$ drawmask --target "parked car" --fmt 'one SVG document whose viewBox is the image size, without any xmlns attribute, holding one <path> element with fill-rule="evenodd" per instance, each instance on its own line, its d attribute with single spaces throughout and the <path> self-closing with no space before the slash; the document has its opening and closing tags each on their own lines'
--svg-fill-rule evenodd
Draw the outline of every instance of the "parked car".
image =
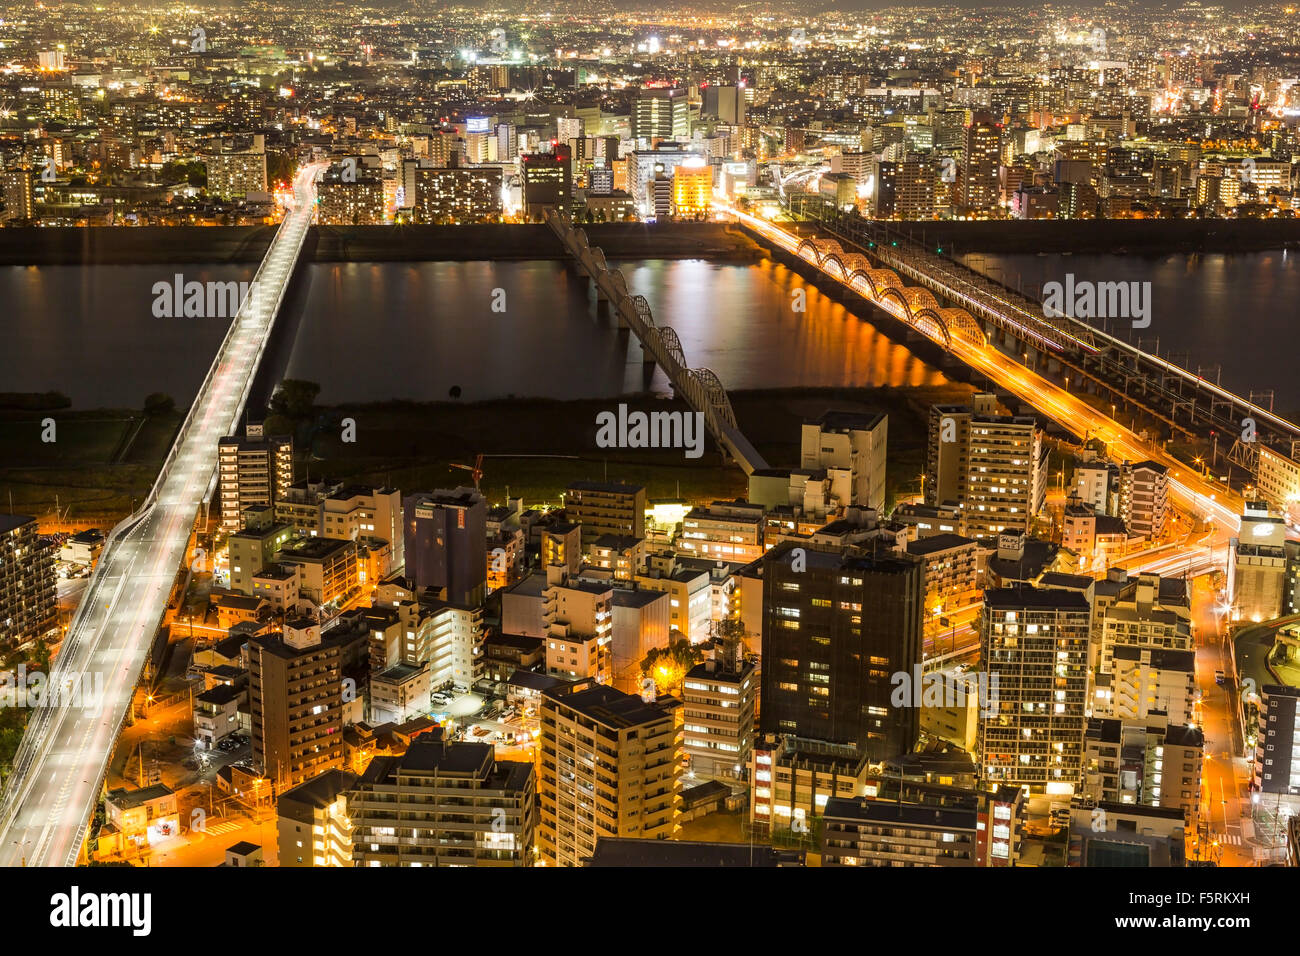
<svg viewBox="0 0 1300 956">
<path fill-rule="evenodd" d="M 1222 685 L 1226 683 L 1226 676 L 1223 670 L 1215 670 L 1215 684 Z"/>
</svg>

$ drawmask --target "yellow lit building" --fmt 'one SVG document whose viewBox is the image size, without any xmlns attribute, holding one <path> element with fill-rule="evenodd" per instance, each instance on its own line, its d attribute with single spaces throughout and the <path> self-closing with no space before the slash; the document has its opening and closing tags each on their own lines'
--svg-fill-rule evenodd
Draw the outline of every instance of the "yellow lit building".
<svg viewBox="0 0 1300 956">
<path fill-rule="evenodd" d="M 673 170 L 672 193 L 673 215 L 680 218 L 688 218 L 704 215 L 709 211 L 713 187 L 713 171 L 709 165 L 689 165 L 684 163 Z"/>
</svg>

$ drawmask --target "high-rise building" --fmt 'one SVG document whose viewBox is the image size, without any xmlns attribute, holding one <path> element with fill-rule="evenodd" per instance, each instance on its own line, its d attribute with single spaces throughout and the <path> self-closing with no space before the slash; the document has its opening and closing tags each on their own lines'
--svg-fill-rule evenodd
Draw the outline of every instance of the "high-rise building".
<svg viewBox="0 0 1300 956">
<path fill-rule="evenodd" d="M 1095 718 L 1089 719 L 1085 739 L 1085 756 L 1080 795 L 1089 803 L 1112 802 L 1182 809 L 1189 822 L 1195 817 L 1201 795 L 1201 775 L 1204 753 L 1204 734 L 1200 728 L 1157 714 L 1138 720 Z"/>
<path fill-rule="evenodd" d="M 686 90 L 678 88 L 653 88 L 639 91 L 632 105 L 631 126 L 632 138 L 652 145 L 657 140 L 686 141 L 690 136 L 689 108 Z"/>
<path fill-rule="evenodd" d="M 1300 794 L 1300 710 L 1300 688 L 1271 684 L 1260 687 L 1257 738 L 1254 760 L 1253 788 L 1265 794 L 1294 795 Z"/>
<path fill-rule="evenodd" d="M 244 510 L 251 506 L 273 505 L 286 492 L 293 479 L 293 452 L 292 439 L 288 437 L 265 436 L 261 424 L 249 424 L 244 437 L 232 436 L 223 437 L 218 444 L 218 485 L 222 529 L 229 531 L 240 530 Z"/>
<path fill-rule="evenodd" d="M 925 591 L 923 562 L 902 553 L 857 549 L 821 551 L 784 542 L 763 556 L 763 657 L 760 725 L 762 732 L 854 745 L 874 760 L 909 752 L 919 734 L 919 708 L 911 698 L 898 707 L 893 696 L 895 674 L 911 675 L 920 662 Z"/>
<path fill-rule="evenodd" d="M 57 627 L 57 601 L 53 550 L 40 542 L 36 518 L 28 515 L 0 515 L 0 649 L 8 650 L 29 641 L 38 640 Z"/>
<path fill-rule="evenodd" d="M 566 214 L 570 213 L 573 199 L 572 182 L 572 161 L 569 146 L 556 145 L 552 153 L 531 153 L 521 156 L 520 165 L 522 176 L 523 201 L 527 218 L 533 221 L 541 221 L 549 207 Z"/>
<path fill-rule="evenodd" d="M 827 470 L 831 485 L 831 497 L 838 508 L 853 505 L 874 509 L 882 514 L 885 506 L 885 474 L 888 428 L 887 416 L 883 413 L 869 414 L 829 411 L 819 418 L 802 423 L 800 469 Z"/>
<path fill-rule="evenodd" d="M 679 218 L 697 218 L 707 215 L 711 207 L 713 187 L 713 168 L 702 161 L 695 163 L 685 163 L 675 168 L 672 174 L 672 216 Z"/>
<path fill-rule="evenodd" d="M 543 620 L 546 627 L 546 668 L 549 675 L 567 680 L 592 679 L 602 684 L 612 683 L 613 590 L 608 585 L 565 580 L 562 569 L 553 565 L 546 570 L 548 583 L 543 595 Z"/>
<path fill-rule="evenodd" d="M 35 204 L 33 186 L 33 174 L 31 169 L 19 167 L 4 171 L 0 180 L 3 184 L 3 196 L 5 207 L 4 217 L 8 220 L 29 220 L 35 218 Z"/>
<path fill-rule="evenodd" d="M 417 170 L 414 205 L 419 221 L 429 223 L 461 223 L 492 222 L 498 220 L 502 213 L 502 170 L 498 167 L 453 167 L 449 168 L 426 168 Z"/>
<path fill-rule="evenodd" d="M 322 635 L 320 623 L 308 617 L 285 622 L 283 633 L 265 635 L 251 639 L 248 646 L 252 754 L 255 770 L 269 781 L 277 794 L 343 764 L 342 737 L 345 658 L 351 645 L 351 636 L 336 628 Z"/>
<path fill-rule="evenodd" d="M 486 533 L 486 501 L 477 490 L 465 487 L 408 495 L 403 499 L 406 579 L 415 590 L 430 588 L 445 592 L 445 600 L 453 604 L 473 606 L 481 603 L 485 595 L 487 570 Z"/>
<path fill-rule="evenodd" d="M 581 525 L 581 538 L 584 549 L 595 539 L 605 534 L 637 538 L 645 537 L 646 492 L 644 486 L 612 482 L 582 481 L 574 481 L 567 487 L 565 495 L 565 510 L 568 517 Z"/>
<path fill-rule="evenodd" d="M 556 686 L 543 692 L 540 707 L 541 744 L 539 794 L 541 817 L 538 843 L 545 865 L 578 866 L 594 853 L 598 837 L 670 839 L 677 828 L 682 757 L 681 702 L 669 696 L 652 702 L 588 680 Z"/>
<path fill-rule="evenodd" d="M 758 694 L 758 677 L 756 665 L 752 661 L 723 658 L 703 661 L 687 672 L 683 682 L 684 724 L 684 749 L 692 771 L 698 778 L 737 778 L 748 764 L 754 741 L 755 706 Z"/>
<path fill-rule="evenodd" d="M 702 97 L 701 116 L 717 118 L 721 123 L 732 126 L 744 126 L 746 110 L 745 89 L 744 84 L 710 84 L 701 90 Z"/>
<path fill-rule="evenodd" d="M 963 159 L 957 181 L 958 189 L 957 204 L 972 213 L 987 213 L 997 208 L 999 197 L 999 168 L 1001 156 L 1001 129 L 999 124 L 987 116 L 975 118 L 965 129 Z"/>
<path fill-rule="evenodd" d="M 531 763 L 497 761 L 491 744 L 416 739 L 402 756 L 379 756 L 373 759 L 347 796 L 352 820 L 352 857 L 354 866 L 490 866 L 513 867 L 534 865 L 537 824 L 536 778 Z"/>
<path fill-rule="evenodd" d="M 997 682 L 996 691 L 986 703 L 979 728 L 979 766 L 987 784 L 1025 787 L 1033 794 L 1070 797 L 1080 783 L 1089 683 L 1090 605 L 1080 592 L 1019 586 L 987 590 L 979 628 L 983 665 Z"/>
<path fill-rule="evenodd" d="M 892 218 L 897 214 L 898 162 L 879 160 L 874 163 L 869 204 L 870 215 L 874 218 Z"/>
<path fill-rule="evenodd" d="M 992 538 L 1005 531 L 1018 530 L 1028 532 L 1045 502 L 1047 472 L 1041 430 L 1032 416 L 1003 416 L 998 413 L 995 395 L 977 392 L 971 406 L 931 406 L 925 486 L 926 501 L 931 504 L 957 503 L 965 513 L 967 535 L 977 538 Z"/>
<path fill-rule="evenodd" d="M 909 156 L 905 161 L 896 164 L 897 180 L 895 187 L 895 210 L 900 220 L 921 220 L 934 218 L 937 207 L 936 189 L 941 173 L 940 165 L 930 158 Z"/>
<path fill-rule="evenodd" d="M 1120 470 L 1119 515 L 1124 521 L 1129 532 L 1151 539 L 1160 538 L 1166 531 L 1168 515 L 1168 469 L 1162 465 L 1149 460 L 1136 463 L 1125 463 Z"/>
<path fill-rule="evenodd" d="M 1233 620 L 1265 621 L 1279 617 L 1287 601 L 1289 589 L 1286 524 L 1283 518 L 1270 514 L 1267 504 L 1263 502 L 1246 502 L 1238 536 L 1230 540 L 1227 569 L 1228 599 Z"/>
</svg>

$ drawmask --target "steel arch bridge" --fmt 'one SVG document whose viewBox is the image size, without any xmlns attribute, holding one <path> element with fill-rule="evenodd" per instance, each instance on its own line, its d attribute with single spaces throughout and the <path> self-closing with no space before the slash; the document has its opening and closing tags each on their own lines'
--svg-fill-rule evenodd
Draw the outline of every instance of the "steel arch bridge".
<svg viewBox="0 0 1300 956">
<path fill-rule="evenodd" d="M 610 302 L 622 321 L 634 331 L 646 352 L 664 372 L 675 390 L 695 411 L 703 413 L 705 425 L 718 444 L 749 473 L 767 467 L 767 463 L 742 434 L 725 388 L 716 374 L 708 368 L 690 368 L 679 337 L 673 327 L 657 325 L 647 300 L 643 296 L 630 294 L 621 270 L 610 270 L 602 250 L 591 246 L 584 230 L 573 226 L 566 217 L 553 210 L 547 210 L 546 221 L 575 260 L 579 270 L 595 282 L 599 296 Z"/>
<path fill-rule="evenodd" d="M 859 253 L 846 253 L 836 240 L 806 238 L 798 245 L 797 256 L 820 269 L 886 310 L 900 315 L 906 323 L 928 337 L 950 349 L 954 337 L 970 345 L 981 347 L 987 344 L 987 339 L 978 321 L 964 309 L 942 306 L 931 292 L 923 287 L 906 285 L 892 269 L 875 267 L 866 256 Z"/>
</svg>

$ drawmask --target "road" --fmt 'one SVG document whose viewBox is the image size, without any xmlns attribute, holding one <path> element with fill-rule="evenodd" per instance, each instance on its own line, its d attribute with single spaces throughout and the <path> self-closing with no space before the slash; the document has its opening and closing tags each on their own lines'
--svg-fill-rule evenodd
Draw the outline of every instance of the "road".
<svg viewBox="0 0 1300 956">
<path fill-rule="evenodd" d="M 1116 460 L 1139 461 L 1149 459 L 1168 466 L 1170 495 L 1181 510 L 1200 516 L 1234 533 L 1239 530 L 1242 501 L 1234 493 L 1196 473 L 1195 469 L 1170 456 L 1160 447 L 1146 441 L 1065 389 L 1035 373 L 990 345 L 971 344 L 954 335 L 950 343 L 943 343 L 952 354 L 969 366 L 1080 437 L 1098 438 L 1106 444 L 1109 457 Z M 797 257 L 801 239 L 764 220 L 716 202 L 714 209 L 732 216 L 771 242 Z M 876 305 L 906 324 L 907 315 L 902 305 L 889 298 L 871 300 Z M 861 287 L 854 285 L 852 289 L 871 298 Z M 834 281 L 843 281 L 827 273 Z"/>
<path fill-rule="evenodd" d="M 151 495 L 139 512 L 114 529 L 54 665 L 51 686 L 66 688 L 73 679 L 103 692 L 74 706 L 42 706 L 33 713 L 0 804 L 0 865 L 70 866 L 76 863 L 118 732 L 127 714 L 151 642 L 163 616 L 172 581 L 185 558 L 186 547 L 201 503 L 209 497 L 215 482 L 215 451 L 220 438 L 235 431 L 287 282 L 291 276 L 314 210 L 314 180 L 325 164 L 306 166 L 295 179 L 293 207 L 286 215 L 255 277 L 256 294 L 250 294 L 238 313 L 170 453 Z"/>
</svg>

